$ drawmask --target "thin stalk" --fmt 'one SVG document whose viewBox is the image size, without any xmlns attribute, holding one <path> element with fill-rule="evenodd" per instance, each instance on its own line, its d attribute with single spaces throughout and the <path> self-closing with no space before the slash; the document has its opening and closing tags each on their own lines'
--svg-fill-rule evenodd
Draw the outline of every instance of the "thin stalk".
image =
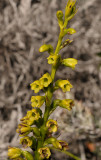
<svg viewBox="0 0 101 160">
<path fill-rule="evenodd" d="M 60 150 L 53 147 L 48 147 L 51 149 L 64 153 L 69 156 L 76 160 L 81 160 L 81 159 L 71 153 L 67 151 Z"/>
<path fill-rule="evenodd" d="M 61 32 L 60 32 L 58 41 L 56 49 L 54 54 L 58 54 L 60 50 L 61 43 L 63 38 L 61 35 L 62 31 L 61 29 Z"/>
</svg>

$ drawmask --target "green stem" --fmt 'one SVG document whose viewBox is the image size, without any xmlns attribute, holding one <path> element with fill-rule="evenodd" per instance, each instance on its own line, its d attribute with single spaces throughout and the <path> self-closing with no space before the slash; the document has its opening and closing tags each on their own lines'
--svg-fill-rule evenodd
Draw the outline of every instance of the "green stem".
<svg viewBox="0 0 101 160">
<path fill-rule="evenodd" d="M 58 41 L 57 46 L 55 52 L 55 54 L 58 54 L 60 50 L 60 48 L 62 41 L 63 37 L 61 35 L 62 31 L 61 29 L 61 32 L 60 32 Z"/>
<path fill-rule="evenodd" d="M 51 75 L 52 80 L 54 81 L 55 76 L 57 68 L 54 66 L 52 66 L 52 70 Z"/>
<path fill-rule="evenodd" d="M 76 160 L 81 160 L 81 159 L 71 153 L 67 151 L 60 150 L 53 147 L 48 147 L 51 149 L 56 150 L 60 152 L 64 153 L 69 156 Z"/>
</svg>

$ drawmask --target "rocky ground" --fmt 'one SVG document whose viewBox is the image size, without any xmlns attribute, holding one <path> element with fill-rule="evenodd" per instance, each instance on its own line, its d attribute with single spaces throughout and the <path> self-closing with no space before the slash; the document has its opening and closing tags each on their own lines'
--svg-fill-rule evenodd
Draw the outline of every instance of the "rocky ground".
<svg viewBox="0 0 101 160">
<path fill-rule="evenodd" d="M 66 0 L 0 0 L 0 160 L 7 160 L 7 152 L 8 146 L 19 146 L 18 134 L 15 132 L 20 119 L 24 116 L 27 110 L 30 109 L 30 98 L 33 93 L 30 89 L 30 83 L 41 77 L 41 75 L 47 71 L 50 71 L 50 67 L 47 63 L 46 57 L 49 55 L 46 53 L 39 54 L 38 48 L 44 43 L 51 44 L 55 47 L 57 42 L 59 30 L 55 12 L 60 9 L 64 10 L 66 4 Z M 60 69 L 57 73 L 57 78 L 65 78 L 70 80 L 74 87 L 70 93 L 62 94 L 61 91 L 56 92 L 54 96 L 63 98 L 66 97 L 73 97 L 75 100 L 75 106 L 72 112 L 66 112 L 58 108 L 58 109 L 52 116 L 57 119 L 60 127 L 60 138 L 67 140 L 69 144 L 69 151 L 70 151 L 78 156 L 83 160 L 101 160 L 101 108 L 100 110 L 101 102 L 101 58 L 97 55 L 101 53 L 101 0 L 77 0 L 78 11 L 74 19 L 69 24 L 69 26 L 76 29 L 77 33 L 70 38 L 74 40 L 72 44 L 61 51 L 62 58 L 71 57 L 78 59 L 78 64 L 74 72 L 69 69 L 60 67 Z M 53 159 L 64 159 L 72 160 L 68 157 L 58 153 L 52 155 Z"/>
</svg>

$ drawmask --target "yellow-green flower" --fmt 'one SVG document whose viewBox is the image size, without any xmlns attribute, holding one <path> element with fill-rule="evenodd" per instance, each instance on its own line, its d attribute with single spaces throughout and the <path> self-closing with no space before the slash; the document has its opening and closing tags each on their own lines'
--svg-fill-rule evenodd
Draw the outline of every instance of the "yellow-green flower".
<svg viewBox="0 0 101 160">
<path fill-rule="evenodd" d="M 28 125 L 33 125 L 35 121 L 39 119 L 41 117 L 40 113 L 38 109 L 33 109 L 27 112 L 28 121 L 27 122 Z"/>
<path fill-rule="evenodd" d="M 49 132 L 52 133 L 52 132 L 56 132 L 58 128 L 57 121 L 51 119 L 47 121 L 46 126 L 47 127 Z"/>
<path fill-rule="evenodd" d="M 20 144 L 22 144 L 24 148 L 26 148 L 32 146 L 33 143 L 32 138 L 31 138 L 27 136 L 25 137 L 24 137 L 20 139 Z"/>
<path fill-rule="evenodd" d="M 61 146 L 61 150 L 62 150 L 66 151 L 68 148 L 68 143 L 64 141 L 60 140 L 57 141 L 59 142 Z"/>
<path fill-rule="evenodd" d="M 58 90 L 59 86 L 62 90 L 64 92 L 71 91 L 69 90 L 73 87 L 72 86 L 68 80 L 63 80 L 59 79 L 61 80 L 57 80 L 55 84 L 55 88 L 56 86 Z"/>
<path fill-rule="evenodd" d="M 47 147 L 42 147 L 44 148 L 39 148 L 38 153 L 39 153 L 41 158 L 44 159 L 49 159 L 49 158 L 51 154 L 50 149 Z"/>
<path fill-rule="evenodd" d="M 28 135 L 31 131 L 32 130 L 30 126 L 26 124 L 22 123 L 21 122 L 18 126 L 17 130 L 15 131 L 21 135 L 19 136 L 24 136 Z"/>
<path fill-rule="evenodd" d="M 32 96 L 31 99 L 32 104 L 30 105 L 33 107 L 41 107 L 43 104 L 45 100 L 45 97 L 43 96 Z"/>
<path fill-rule="evenodd" d="M 74 101 L 71 99 L 63 99 L 65 100 L 60 100 L 59 105 L 60 107 L 68 109 L 70 111 L 74 105 Z"/>
<path fill-rule="evenodd" d="M 42 113 L 40 109 L 38 108 L 34 109 L 33 109 L 27 112 L 27 115 L 21 119 L 22 123 L 23 123 L 30 126 L 34 124 L 34 122 L 40 118 L 41 118 Z"/>
<path fill-rule="evenodd" d="M 40 83 L 40 82 L 41 81 L 38 80 L 34 81 L 34 82 L 30 84 L 32 91 L 33 89 L 35 93 L 38 93 L 43 87 Z"/>
<path fill-rule="evenodd" d="M 9 147 L 8 152 L 8 157 L 12 158 L 10 159 L 15 159 L 20 157 L 22 153 L 22 150 L 18 148 L 14 147 Z"/>
<path fill-rule="evenodd" d="M 68 59 L 63 59 L 62 64 L 68 67 L 72 67 L 70 68 L 74 69 L 76 64 L 77 64 L 77 60 L 73 58 L 66 58 Z"/>
<path fill-rule="evenodd" d="M 55 64 L 59 63 L 60 59 L 60 55 L 51 55 L 47 58 L 48 60 L 48 64 Z"/>
<path fill-rule="evenodd" d="M 53 53 L 53 48 L 50 44 L 46 45 L 48 44 L 46 44 L 42 45 L 39 49 L 39 52 L 43 52 L 48 51 L 50 54 Z"/>
<path fill-rule="evenodd" d="M 42 86 L 46 87 L 50 86 L 49 85 L 52 81 L 52 79 L 49 73 L 44 74 L 40 79 L 40 82 Z"/>
<path fill-rule="evenodd" d="M 33 120 L 38 120 L 40 117 L 40 113 L 38 109 L 33 109 L 27 112 L 27 117 L 29 118 L 33 117 L 35 119 Z"/>
</svg>

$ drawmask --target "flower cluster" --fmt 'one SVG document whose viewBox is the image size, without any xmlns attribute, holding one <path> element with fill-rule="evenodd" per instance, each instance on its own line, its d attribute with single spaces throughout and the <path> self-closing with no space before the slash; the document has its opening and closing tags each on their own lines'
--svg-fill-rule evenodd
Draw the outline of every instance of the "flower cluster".
<svg viewBox="0 0 101 160">
<path fill-rule="evenodd" d="M 52 81 L 52 79 L 49 73 L 47 73 L 43 75 L 40 79 L 35 81 L 32 83 L 31 82 L 31 86 L 30 84 L 32 91 L 33 89 L 35 93 L 37 93 L 42 89 L 45 87 L 48 87 L 49 85 Z"/>
<path fill-rule="evenodd" d="M 64 152 L 65 151 L 68 155 L 68 152 L 66 152 L 68 148 L 68 144 L 64 141 L 57 138 L 56 138 L 55 134 L 58 130 L 58 126 L 57 121 L 53 120 L 54 119 L 49 119 L 50 114 L 59 106 L 66 109 L 70 111 L 74 105 L 74 101 L 71 99 L 64 99 L 62 100 L 58 99 L 54 99 L 53 95 L 54 91 L 60 88 L 63 92 L 67 92 L 71 90 L 72 86 L 69 80 L 64 80 L 60 79 L 55 82 L 55 75 L 58 68 L 62 65 L 74 69 L 77 63 L 77 60 L 73 58 L 62 59 L 62 56 L 59 55 L 59 51 L 66 46 L 72 42 L 72 40 L 68 39 L 63 42 L 63 40 L 64 36 L 69 35 L 76 33 L 75 29 L 71 28 L 66 28 L 69 20 L 71 20 L 74 16 L 77 11 L 75 6 L 76 0 L 68 0 L 68 2 L 65 9 L 65 13 L 64 15 L 62 11 L 57 11 L 57 16 L 58 22 L 60 29 L 59 39 L 55 50 L 55 52 L 53 48 L 50 44 L 46 44 L 42 45 L 39 49 L 39 52 L 43 52 L 47 51 L 49 54 L 48 60 L 48 64 L 52 65 L 52 67 L 51 74 L 47 73 L 46 73 L 38 80 L 37 80 L 30 84 L 32 90 L 34 90 L 34 93 L 38 93 L 41 89 L 42 91 L 43 89 L 44 95 L 40 96 L 41 95 L 32 96 L 31 99 L 31 103 L 32 109 L 28 111 L 26 115 L 22 118 L 20 123 L 16 131 L 21 136 L 20 143 L 25 148 L 30 147 L 34 153 L 33 155 L 27 151 L 24 151 L 18 148 L 12 147 L 11 146 L 8 150 L 8 157 L 14 160 L 42 160 L 49 159 L 51 155 L 51 149 L 57 149 L 60 151 Z M 44 103 L 45 109 L 43 113 L 42 112 L 41 107 Z"/>
</svg>

